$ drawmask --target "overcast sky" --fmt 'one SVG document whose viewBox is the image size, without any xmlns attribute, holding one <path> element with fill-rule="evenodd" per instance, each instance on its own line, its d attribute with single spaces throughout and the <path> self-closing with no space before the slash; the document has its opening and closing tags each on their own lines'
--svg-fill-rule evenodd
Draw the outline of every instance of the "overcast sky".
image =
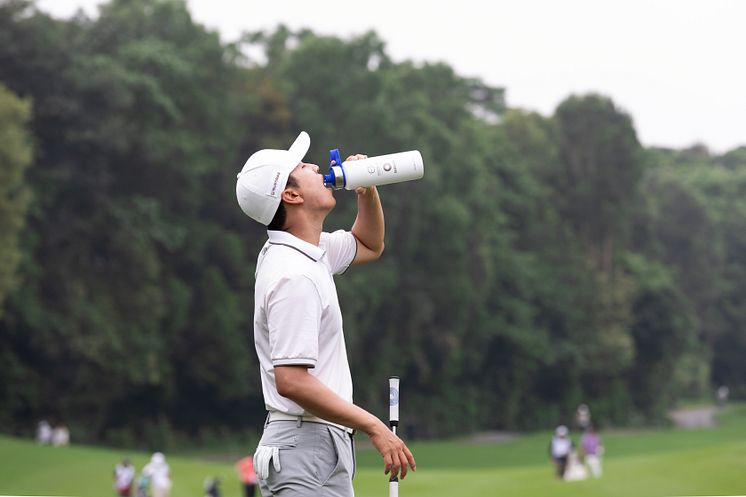
<svg viewBox="0 0 746 497">
<path fill-rule="evenodd" d="M 746 0 L 528 0 L 500 1 L 478 0 L 425 1 L 417 0 L 380 0 L 364 2 L 333 0 L 300 1 L 278 0 L 187 0 L 195 20 L 219 31 L 225 41 L 235 40 L 241 32 L 272 28 L 281 22 L 292 28 L 308 27 L 318 33 L 350 36 L 374 29 L 386 43 L 388 53 L 394 60 L 441 61 L 448 63 L 462 76 L 478 77 L 491 85 L 505 87 L 509 106 L 530 109 L 550 116 L 559 102 L 572 93 L 595 91 L 609 96 L 633 117 L 640 140 L 646 145 L 682 147 L 701 141 L 718 153 L 746 143 Z M 80 7 L 93 16 L 102 0 L 36 0 L 41 9 L 61 18 L 71 15 Z M 343 76 L 344 67 L 335 68 Z"/>
</svg>

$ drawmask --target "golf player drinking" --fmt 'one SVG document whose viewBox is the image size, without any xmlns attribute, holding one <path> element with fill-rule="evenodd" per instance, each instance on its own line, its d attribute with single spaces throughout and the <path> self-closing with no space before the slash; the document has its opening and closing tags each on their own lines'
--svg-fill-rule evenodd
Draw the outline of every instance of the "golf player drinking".
<svg viewBox="0 0 746 497">
<path fill-rule="evenodd" d="M 336 203 L 331 189 L 325 187 L 318 166 L 302 162 L 310 144 L 309 135 L 302 131 L 289 150 L 260 150 L 250 157 L 239 174 L 236 187 L 238 203 L 245 214 L 268 227 L 268 240 L 258 255 L 255 286 L 254 339 L 259 361 L 264 400 L 268 413 L 263 435 L 253 456 L 262 496 L 352 496 L 355 465 L 353 434 L 357 430 L 364 431 L 383 458 L 385 472 L 405 478 L 408 468 L 415 469 L 415 460 L 406 445 L 379 419 L 353 403 L 351 374 L 348 363 L 340 309 L 333 275 L 343 273 L 349 265 L 370 262 L 379 258 L 384 248 L 384 215 L 376 187 L 357 188 L 357 216 L 350 231 L 323 232 L 323 222 Z M 365 155 L 355 155 L 346 160 L 364 159 Z"/>
</svg>

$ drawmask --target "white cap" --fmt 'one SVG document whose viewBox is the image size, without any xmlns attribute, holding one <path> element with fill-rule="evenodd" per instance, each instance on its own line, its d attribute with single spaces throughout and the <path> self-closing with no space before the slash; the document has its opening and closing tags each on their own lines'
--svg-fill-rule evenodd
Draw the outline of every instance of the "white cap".
<svg viewBox="0 0 746 497">
<path fill-rule="evenodd" d="M 310 146 L 310 136 L 303 130 L 288 150 L 263 149 L 251 155 L 237 176 L 236 192 L 238 203 L 245 214 L 264 225 L 268 225 L 272 220 L 281 201 L 281 194 L 285 187 L 289 176 L 292 171 L 304 157 Z"/>
<path fill-rule="evenodd" d="M 561 425 L 556 428 L 555 433 L 558 436 L 566 436 L 568 433 L 568 429 L 565 425 Z"/>
</svg>

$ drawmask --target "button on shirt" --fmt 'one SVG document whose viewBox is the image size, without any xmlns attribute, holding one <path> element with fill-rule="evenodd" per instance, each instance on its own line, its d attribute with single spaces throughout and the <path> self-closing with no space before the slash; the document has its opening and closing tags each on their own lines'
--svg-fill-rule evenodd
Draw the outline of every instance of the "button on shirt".
<svg viewBox="0 0 746 497">
<path fill-rule="evenodd" d="M 356 255 L 357 244 L 353 234 L 342 230 L 321 234 L 319 246 L 308 243 L 286 232 L 268 230 L 269 239 L 259 253 L 256 274 L 254 321 L 254 339 L 260 365 L 263 394 L 267 410 L 296 415 L 308 414 L 302 407 L 277 392 L 274 370 L 275 366 L 297 365 L 309 367 L 309 372 L 344 400 L 352 402 L 352 383 L 343 332 L 342 317 L 333 276 L 345 271 Z"/>
</svg>

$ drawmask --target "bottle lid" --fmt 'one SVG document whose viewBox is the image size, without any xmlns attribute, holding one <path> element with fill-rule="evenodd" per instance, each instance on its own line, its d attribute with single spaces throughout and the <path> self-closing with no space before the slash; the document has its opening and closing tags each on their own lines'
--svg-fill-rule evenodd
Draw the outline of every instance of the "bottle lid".
<svg viewBox="0 0 746 497">
<path fill-rule="evenodd" d="M 330 170 L 329 174 L 324 175 L 324 179 L 323 179 L 325 186 L 329 186 L 335 189 L 340 189 L 345 186 L 346 182 L 344 171 L 342 167 L 342 163 L 338 149 L 332 149 L 330 152 Z"/>
</svg>

